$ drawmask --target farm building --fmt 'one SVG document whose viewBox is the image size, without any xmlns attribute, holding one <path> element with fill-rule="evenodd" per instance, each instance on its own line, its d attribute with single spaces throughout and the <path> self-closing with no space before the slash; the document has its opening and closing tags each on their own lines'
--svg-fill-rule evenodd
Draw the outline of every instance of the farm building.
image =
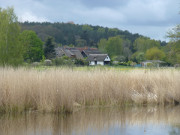
<svg viewBox="0 0 180 135">
<path fill-rule="evenodd" d="M 158 60 L 147 60 L 142 62 L 141 61 L 141 66 L 144 67 L 152 66 L 155 67 L 159 67 L 163 64 L 165 63 L 165 62 Z"/>
<path fill-rule="evenodd" d="M 89 63 L 89 65 L 106 65 L 110 64 L 110 60 L 111 61 L 109 56 L 107 55 L 109 54 L 103 54 L 96 48 L 79 48 L 63 47 L 59 47 L 55 49 L 56 53 L 56 57 L 59 57 L 66 56 L 70 58 L 80 59 L 87 58 L 87 60 Z"/>
<path fill-rule="evenodd" d="M 110 57 L 106 54 L 89 54 L 87 58 L 88 62 L 89 60 L 89 65 L 109 65 L 110 63 Z"/>
<path fill-rule="evenodd" d="M 84 56 L 82 57 L 87 57 L 91 54 L 102 54 L 99 50 L 95 49 L 93 49 L 89 48 L 91 49 L 86 49 L 81 52 L 81 54 Z"/>
<path fill-rule="evenodd" d="M 56 55 L 56 57 L 60 57 L 65 56 L 72 58 L 81 59 L 83 59 L 83 57 L 80 51 L 77 49 L 76 48 L 72 49 L 59 47 L 55 49 Z"/>
</svg>

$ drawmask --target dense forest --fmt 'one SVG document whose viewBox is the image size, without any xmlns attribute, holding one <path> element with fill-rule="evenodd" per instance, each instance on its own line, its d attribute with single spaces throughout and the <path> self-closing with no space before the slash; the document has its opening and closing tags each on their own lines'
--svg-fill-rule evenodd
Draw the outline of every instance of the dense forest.
<svg viewBox="0 0 180 135">
<path fill-rule="evenodd" d="M 85 25 L 81 25 L 70 23 L 50 23 L 46 22 L 42 23 L 32 22 L 24 22 L 26 23 L 21 23 L 21 26 L 22 30 L 32 30 L 36 32 L 39 38 L 43 41 L 45 41 L 47 37 L 52 36 L 50 37 L 54 37 L 55 42 L 59 44 L 66 45 L 70 45 L 81 46 L 97 47 L 97 43 L 101 40 L 99 39 L 105 38 L 107 39 L 114 36 L 121 35 L 125 38 L 129 39 L 132 43 L 137 38 L 141 36 L 138 34 L 132 34 L 127 31 L 123 31 L 113 28 L 115 29 L 106 28 L 98 26 Z"/>
<path fill-rule="evenodd" d="M 122 37 L 123 39 L 127 39 L 132 43 L 138 38 L 143 36 L 136 33 L 137 34 L 133 34 L 129 32 L 126 29 L 125 31 L 117 29 L 118 28 L 109 28 L 105 27 L 88 25 L 84 25 L 74 24 L 73 22 L 65 23 L 58 23 L 60 22 L 53 23 L 45 22 L 41 23 L 37 22 L 25 22 L 20 24 L 23 32 L 23 30 L 31 30 L 35 31 L 39 38 L 43 41 L 45 41 L 49 36 L 53 37 L 56 43 L 63 45 L 71 45 L 78 46 L 83 47 L 81 46 L 97 47 L 98 43 L 102 38 L 107 39 L 110 37 L 113 37 L 118 35 Z M 161 42 L 160 40 L 160 42 L 162 46 L 166 45 L 166 42 Z"/>
</svg>

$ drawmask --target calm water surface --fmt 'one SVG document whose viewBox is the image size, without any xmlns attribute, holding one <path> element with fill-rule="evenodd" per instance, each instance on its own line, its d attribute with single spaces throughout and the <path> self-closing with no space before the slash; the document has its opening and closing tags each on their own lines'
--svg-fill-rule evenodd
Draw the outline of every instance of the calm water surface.
<svg viewBox="0 0 180 135">
<path fill-rule="evenodd" d="M 173 106 L 160 107 L 156 106 L 157 107 L 140 107 L 118 108 L 92 108 L 77 110 L 73 114 L 64 116 L 60 115 L 50 114 L 41 114 L 35 113 L 19 115 L 0 115 L 0 135 L 180 135 L 180 106 L 171 107 Z"/>
</svg>

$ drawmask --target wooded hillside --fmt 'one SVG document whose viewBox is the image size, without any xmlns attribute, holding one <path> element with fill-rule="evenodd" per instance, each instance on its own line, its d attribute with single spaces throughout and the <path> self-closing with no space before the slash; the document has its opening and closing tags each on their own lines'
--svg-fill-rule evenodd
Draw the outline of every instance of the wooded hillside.
<svg viewBox="0 0 180 135">
<path fill-rule="evenodd" d="M 64 45 L 69 45 L 71 44 L 77 46 L 81 46 L 97 47 L 98 42 L 103 38 L 108 39 L 109 37 L 113 37 L 119 35 L 124 39 L 128 39 L 132 43 L 138 38 L 142 36 L 142 35 L 137 34 L 133 34 L 125 30 L 125 31 L 120 30 L 116 28 L 110 28 L 98 26 L 86 25 L 81 25 L 70 23 L 53 23 L 45 22 L 41 23 L 37 22 L 24 22 L 26 23 L 21 23 L 22 30 L 32 30 L 36 32 L 38 36 L 39 37 L 40 37 L 42 41 L 45 41 L 49 36 L 54 37 L 56 43 Z M 165 43 L 161 43 L 162 45 Z"/>
</svg>

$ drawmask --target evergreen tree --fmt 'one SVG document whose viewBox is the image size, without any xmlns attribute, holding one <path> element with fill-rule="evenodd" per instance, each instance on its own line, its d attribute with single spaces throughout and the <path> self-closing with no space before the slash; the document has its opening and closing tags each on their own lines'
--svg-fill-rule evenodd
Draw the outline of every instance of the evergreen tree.
<svg viewBox="0 0 180 135">
<path fill-rule="evenodd" d="M 46 59 L 51 59 L 55 57 L 55 44 L 53 42 L 53 38 L 52 37 L 48 37 L 45 43 L 44 52 L 44 56 L 45 54 Z"/>
</svg>

